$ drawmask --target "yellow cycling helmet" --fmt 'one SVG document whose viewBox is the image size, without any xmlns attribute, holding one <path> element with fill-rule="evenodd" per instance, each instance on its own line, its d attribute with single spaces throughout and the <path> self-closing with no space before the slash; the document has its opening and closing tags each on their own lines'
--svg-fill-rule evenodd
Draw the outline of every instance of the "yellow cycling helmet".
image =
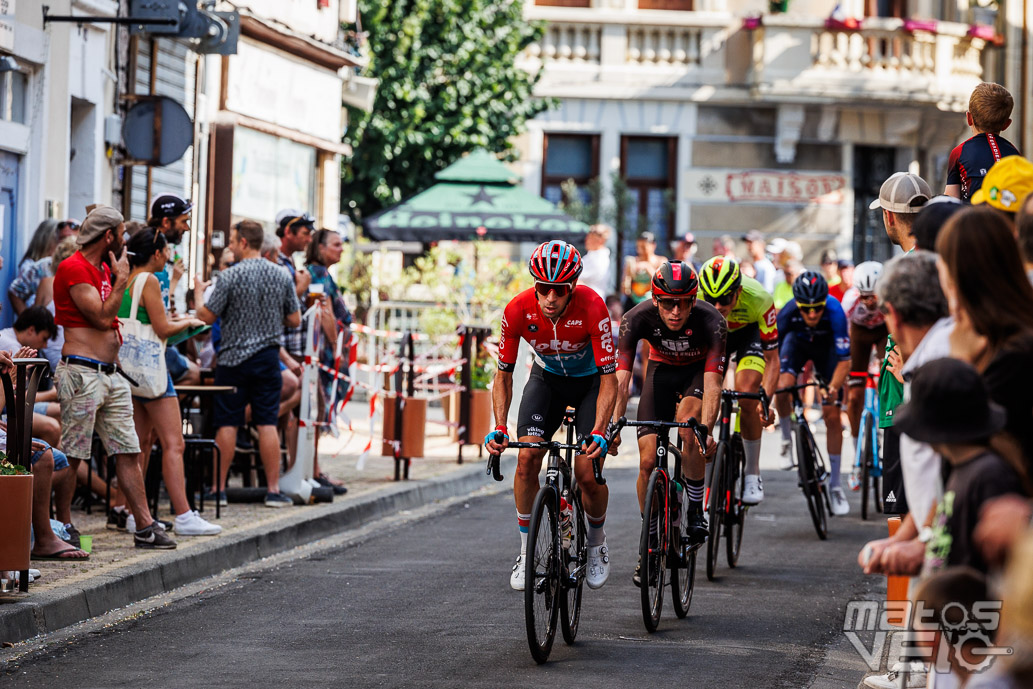
<svg viewBox="0 0 1033 689">
<path fill-rule="evenodd" d="M 733 294 L 741 284 L 742 278 L 738 262 L 733 259 L 723 256 L 715 256 L 704 263 L 699 274 L 700 287 L 706 300 L 713 301 L 727 295 Z"/>
</svg>

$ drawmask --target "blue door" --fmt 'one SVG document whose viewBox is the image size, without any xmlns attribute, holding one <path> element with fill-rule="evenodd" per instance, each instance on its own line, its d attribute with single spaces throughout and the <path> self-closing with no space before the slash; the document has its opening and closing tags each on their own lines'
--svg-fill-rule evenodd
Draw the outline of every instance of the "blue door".
<svg viewBox="0 0 1033 689">
<path fill-rule="evenodd" d="M 13 321 L 13 314 L 7 294 L 7 288 L 17 274 L 18 251 L 22 243 L 17 235 L 16 229 L 20 224 L 17 212 L 19 157 L 11 153 L 0 151 L 0 234 L 0 257 L 3 263 L 0 273 L 0 285 L 3 289 L 0 298 L 0 327 L 9 327 Z"/>
</svg>

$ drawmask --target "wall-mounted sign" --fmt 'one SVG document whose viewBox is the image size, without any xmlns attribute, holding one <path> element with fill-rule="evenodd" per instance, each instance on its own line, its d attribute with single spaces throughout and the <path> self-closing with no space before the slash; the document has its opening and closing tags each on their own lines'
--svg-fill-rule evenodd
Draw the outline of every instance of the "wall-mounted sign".
<svg viewBox="0 0 1033 689">
<path fill-rule="evenodd" d="M 807 204 L 811 203 L 842 204 L 844 190 L 849 182 L 844 174 L 765 170 L 692 169 L 684 175 L 684 194 L 691 201 L 715 201 L 737 203 Z"/>
<path fill-rule="evenodd" d="M 14 51 L 14 28 L 15 0 L 0 0 L 0 49 L 10 52 Z"/>
</svg>

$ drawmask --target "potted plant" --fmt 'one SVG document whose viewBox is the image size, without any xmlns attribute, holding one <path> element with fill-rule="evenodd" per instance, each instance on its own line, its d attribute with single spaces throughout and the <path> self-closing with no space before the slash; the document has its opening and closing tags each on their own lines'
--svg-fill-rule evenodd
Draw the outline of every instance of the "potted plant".
<svg viewBox="0 0 1033 689">
<path fill-rule="evenodd" d="M 0 452 L 0 571 L 10 570 L 25 571 L 29 569 L 30 559 L 30 540 L 33 476 L 24 466 L 11 464 L 7 459 L 6 454 Z"/>
</svg>

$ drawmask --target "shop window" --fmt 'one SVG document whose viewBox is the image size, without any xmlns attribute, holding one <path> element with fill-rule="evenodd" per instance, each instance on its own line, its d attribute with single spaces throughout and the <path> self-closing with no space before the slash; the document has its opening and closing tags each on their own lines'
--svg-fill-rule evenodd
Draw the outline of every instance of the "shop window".
<svg viewBox="0 0 1033 689">
<path fill-rule="evenodd" d="M 28 78 L 26 74 L 18 71 L 5 71 L 0 73 L 0 119 L 24 124 L 26 120 L 25 114 L 27 84 Z"/>
<path fill-rule="evenodd" d="M 562 188 L 565 183 L 572 180 L 577 187 L 582 200 L 586 203 L 590 201 L 589 185 L 598 176 L 599 162 L 599 135 L 546 134 L 544 142 L 542 186 L 542 196 L 553 203 L 569 202 Z"/>
<path fill-rule="evenodd" d="M 625 235 L 626 251 L 634 252 L 634 238 L 642 231 L 651 231 L 656 237 L 659 247 L 666 247 L 669 240 L 673 235 L 676 180 L 677 137 L 638 137 L 626 136 L 621 139 L 621 176 L 628 189 L 629 203 L 625 211 L 626 230 Z"/>
<path fill-rule="evenodd" d="M 694 0 L 639 0 L 638 5 L 639 9 L 667 10 L 686 11 L 693 11 Z"/>
</svg>

